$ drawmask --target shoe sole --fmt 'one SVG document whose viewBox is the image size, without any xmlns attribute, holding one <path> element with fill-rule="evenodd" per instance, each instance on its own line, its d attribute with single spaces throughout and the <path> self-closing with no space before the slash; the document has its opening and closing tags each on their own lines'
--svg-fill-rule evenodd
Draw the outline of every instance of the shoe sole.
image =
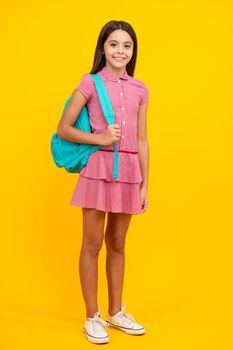
<svg viewBox="0 0 233 350">
<path fill-rule="evenodd" d="M 109 336 L 98 338 L 99 337 L 94 337 L 88 334 L 86 330 L 84 329 L 86 328 L 83 328 L 83 332 L 84 332 L 88 340 L 93 343 L 99 344 L 104 343 L 108 343 L 109 341 Z"/>
<path fill-rule="evenodd" d="M 145 328 L 139 329 L 138 330 L 134 329 L 135 330 L 124 328 L 125 327 L 121 327 L 117 325 L 113 324 L 106 320 L 106 321 L 110 327 L 120 330 L 128 334 L 133 335 L 141 335 L 146 333 L 146 332 Z"/>
</svg>

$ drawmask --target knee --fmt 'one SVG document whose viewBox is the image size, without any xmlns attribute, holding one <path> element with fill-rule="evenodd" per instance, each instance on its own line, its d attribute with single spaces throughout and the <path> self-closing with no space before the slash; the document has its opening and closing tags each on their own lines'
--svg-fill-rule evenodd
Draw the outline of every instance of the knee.
<svg viewBox="0 0 233 350">
<path fill-rule="evenodd" d="M 98 255 L 102 247 L 103 243 L 103 237 L 96 239 L 93 241 L 89 241 L 87 240 L 83 242 L 82 246 L 82 250 L 86 253 L 94 256 Z"/>
<path fill-rule="evenodd" d="M 117 237 L 117 235 L 107 235 L 106 233 L 105 238 L 106 249 L 109 250 L 113 251 L 117 253 L 123 253 L 125 248 L 125 238 Z"/>
</svg>

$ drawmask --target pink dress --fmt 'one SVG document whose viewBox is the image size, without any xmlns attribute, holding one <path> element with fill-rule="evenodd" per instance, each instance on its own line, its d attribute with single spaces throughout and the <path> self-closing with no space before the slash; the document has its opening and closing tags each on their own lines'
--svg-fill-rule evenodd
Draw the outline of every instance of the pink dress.
<svg viewBox="0 0 233 350">
<path fill-rule="evenodd" d="M 113 168 L 114 150 L 113 145 L 104 146 L 102 149 L 96 151 L 89 157 L 88 162 L 85 167 L 81 170 L 70 204 L 87 208 L 95 208 L 107 212 L 119 212 L 131 214 L 138 214 L 142 213 L 142 208 L 140 194 L 140 189 L 142 178 L 139 159 L 137 151 L 137 118 L 139 105 L 147 102 L 149 98 L 148 87 L 141 81 L 131 76 L 125 71 L 123 75 L 119 77 L 114 74 L 105 66 L 97 73 L 102 77 L 110 98 L 114 113 L 115 119 L 115 123 L 120 125 L 121 129 L 121 138 L 115 143 L 119 153 L 119 178 L 113 178 Z M 87 106 L 90 118 L 90 123 L 94 133 L 104 133 L 108 125 L 104 117 L 101 106 L 99 102 L 93 79 L 89 74 L 84 74 L 76 89 L 80 91 L 87 99 Z"/>
</svg>

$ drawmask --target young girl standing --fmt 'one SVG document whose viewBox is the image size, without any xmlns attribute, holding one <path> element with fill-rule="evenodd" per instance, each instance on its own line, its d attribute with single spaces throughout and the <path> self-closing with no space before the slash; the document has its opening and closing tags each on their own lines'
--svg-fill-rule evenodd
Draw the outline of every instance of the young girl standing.
<svg viewBox="0 0 233 350">
<path fill-rule="evenodd" d="M 82 291 L 86 308 L 86 317 L 83 328 L 88 340 L 94 343 L 109 343 L 109 337 L 105 327 L 112 327 L 133 335 L 145 333 L 145 328 L 136 321 L 132 314 L 126 314 L 124 311 L 126 304 L 122 304 L 122 295 L 125 261 L 125 254 L 124 250 L 127 231 L 133 214 L 141 214 L 147 210 L 148 202 L 148 184 L 149 150 L 147 138 L 146 121 L 149 94 L 147 86 L 140 80 L 133 77 L 137 54 L 137 40 L 135 32 L 130 24 L 124 21 L 118 21 L 112 20 L 104 25 L 99 35 L 92 69 L 90 73 L 98 74 L 103 80 L 110 98 L 115 118 L 115 125 L 108 125 L 104 117 L 92 77 L 88 74 L 84 74 L 80 82 L 74 91 L 71 100 L 60 121 L 57 129 L 58 135 L 64 139 L 74 142 L 100 145 L 105 146 L 91 154 L 85 167 L 80 171 L 80 175 L 70 204 L 82 207 L 83 221 L 83 234 L 79 262 L 79 271 Z M 98 256 L 104 240 L 106 245 L 107 254 L 106 265 L 109 305 L 106 322 L 99 316 L 102 311 L 98 309 L 97 299 L 98 265 Z M 88 133 L 73 127 L 78 115 L 86 103 L 93 133 Z M 113 142 L 117 147 L 119 154 L 119 178 L 112 178 L 114 153 Z M 104 225 L 106 212 L 108 212 L 107 225 L 104 234 Z"/>
</svg>

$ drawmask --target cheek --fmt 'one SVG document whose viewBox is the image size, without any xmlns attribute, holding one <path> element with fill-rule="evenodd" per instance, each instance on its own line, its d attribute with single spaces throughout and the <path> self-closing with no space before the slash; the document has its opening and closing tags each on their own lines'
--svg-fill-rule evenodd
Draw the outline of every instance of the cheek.
<svg viewBox="0 0 233 350">
<path fill-rule="evenodd" d="M 128 56 L 131 57 L 133 56 L 133 49 L 132 49 L 128 51 Z"/>
<path fill-rule="evenodd" d="M 106 55 L 108 56 L 112 54 L 113 50 L 114 49 L 110 47 L 106 47 L 104 48 L 105 54 Z"/>
<path fill-rule="evenodd" d="M 111 53 L 109 49 L 108 49 L 106 50 L 105 51 L 105 55 L 107 56 L 111 56 Z"/>
<path fill-rule="evenodd" d="M 118 48 L 109 46 L 107 49 L 107 51 L 111 54 L 117 50 L 117 49 Z"/>
</svg>

